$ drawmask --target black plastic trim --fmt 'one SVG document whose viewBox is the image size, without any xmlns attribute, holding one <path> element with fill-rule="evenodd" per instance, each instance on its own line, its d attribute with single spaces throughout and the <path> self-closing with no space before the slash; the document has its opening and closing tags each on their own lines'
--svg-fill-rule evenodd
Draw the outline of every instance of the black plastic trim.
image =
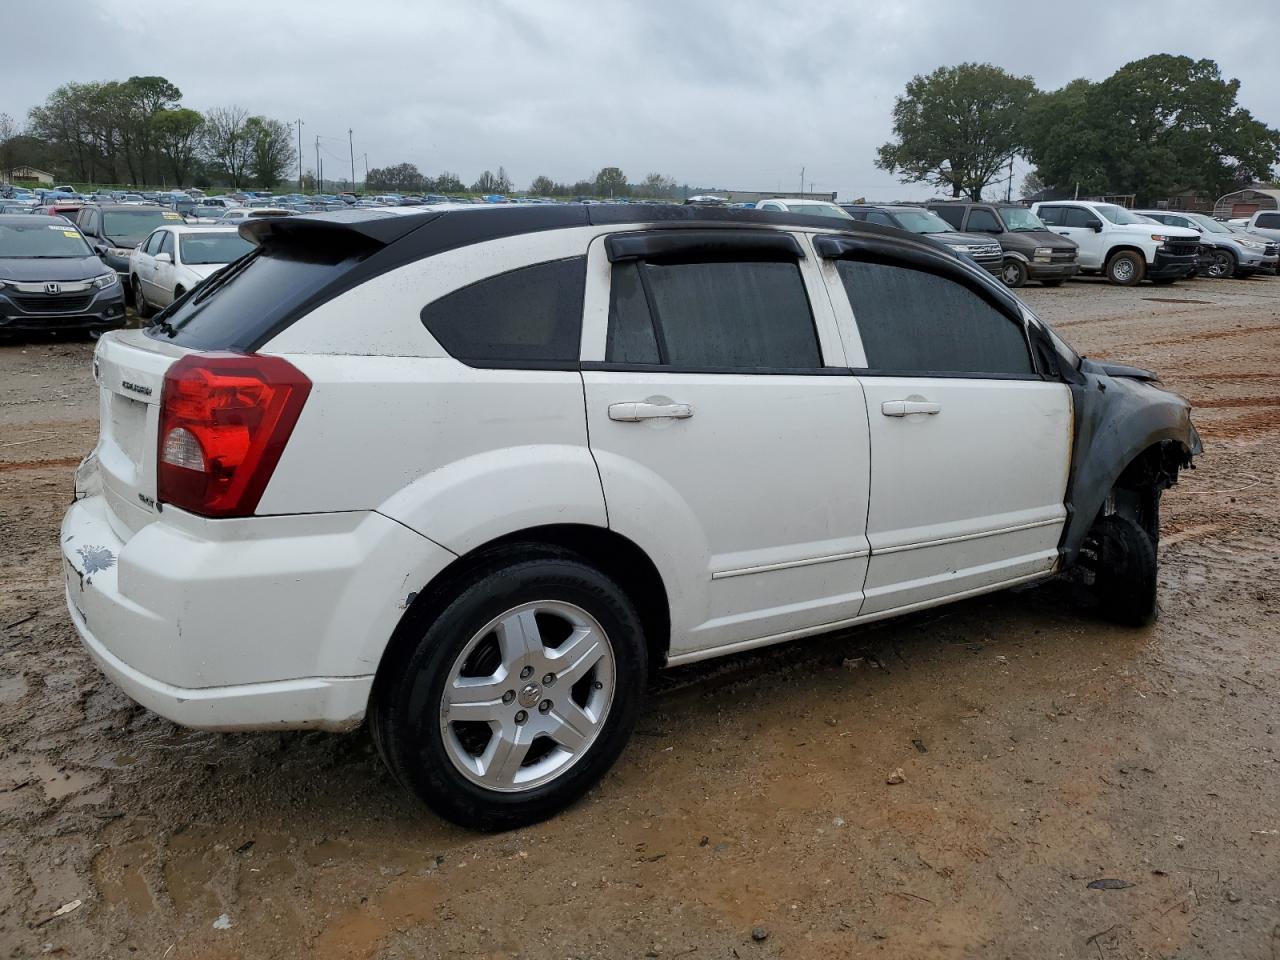
<svg viewBox="0 0 1280 960">
<path fill-rule="evenodd" d="M 853 376 L 854 372 L 846 367 L 795 368 L 773 367 L 718 367 L 691 365 L 645 364 L 602 361 L 582 361 L 579 366 L 583 372 L 637 372 L 661 374 L 719 374 L 815 376 Z"/>
<path fill-rule="evenodd" d="M 606 238 L 605 246 L 609 261 L 613 263 L 643 259 L 662 260 L 688 257 L 703 261 L 723 258 L 744 259 L 804 259 L 805 253 L 793 234 L 780 231 L 763 230 L 721 229 L 717 230 L 656 230 L 612 235 Z"/>
<path fill-rule="evenodd" d="M 853 375 L 861 377 L 890 377 L 913 378 L 983 380 L 994 380 L 1042 382 L 1048 378 L 1039 373 L 1023 374 L 964 371 L 948 371 L 890 370 L 870 368 L 850 368 Z"/>
</svg>

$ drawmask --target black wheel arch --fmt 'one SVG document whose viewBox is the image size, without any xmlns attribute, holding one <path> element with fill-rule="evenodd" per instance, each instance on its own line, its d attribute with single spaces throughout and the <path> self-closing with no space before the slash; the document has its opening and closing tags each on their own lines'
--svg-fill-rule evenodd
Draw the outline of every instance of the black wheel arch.
<svg viewBox="0 0 1280 960">
<path fill-rule="evenodd" d="M 1158 493 L 1176 483 L 1180 469 L 1194 467 L 1193 459 L 1203 448 L 1190 418 L 1191 405 L 1184 398 L 1137 377 L 1112 376 L 1086 360 L 1078 383 L 1071 383 L 1074 409 L 1074 433 L 1065 504 L 1068 514 L 1060 546 L 1064 567 L 1074 563 L 1085 538 L 1110 501 L 1111 508 L 1137 522 L 1155 539 L 1156 534 Z"/>
</svg>

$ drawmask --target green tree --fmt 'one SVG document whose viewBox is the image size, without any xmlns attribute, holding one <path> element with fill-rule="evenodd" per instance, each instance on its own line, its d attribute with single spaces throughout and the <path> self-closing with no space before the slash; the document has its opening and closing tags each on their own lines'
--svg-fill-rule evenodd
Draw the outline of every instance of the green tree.
<svg viewBox="0 0 1280 960">
<path fill-rule="evenodd" d="M 457 174 L 449 171 L 442 171 L 439 175 L 425 184 L 425 188 L 433 192 L 442 194 L 457 193 L 465 191 L 466 187 Z"/>
<path fill-rule="evenodd" d="M 415 164 L 405 162 L 384 168 L 373 168 L 369 170 L 366 180 L 366 189 L 378 192 L 407 192 L 416 193 L 423 192 L 427 187 L 427 181 Z"/>
<path fill-rule="evenodd" d="M 249 117 L 247 110 L 237 106 L 213 108 L 205 114 L 203 128 L 203 143 L 207 158 L 214 167 L 228 178 L 233 187 L 240 187 L 252 162 L 254 142 L 248 125 Z"/>
<path fill-rule="evenodd" d="M 175 185 L 179 186 L 189 183 L 194 172 L 202 136 L 204 119 L 198 111 L 185 108 L 160 110 L 153 118 L 153 130 L 159 155 L 165 167 L 173 177 Z"/>
<path fill-rule="evenodd" d="M 555 184 L 552 179 L 544 175 L 538 175 L 532 182 L 529 189 L 529 193 L 536 196 L 549 196 L 553 195 L 555 188 Z"/>
<path fill-rule="evenodd" d="M 487 195 L 497 193 L 498 178 L 490 171 L 486 169 L 475 182 L 471 185 L 471 191 L 475 193 Z"/>
<path fill-rule="evenodd" d="M 285 178 L 298 159 L 294 145 L 291 127 L 282 121 L 255 116 L 246 120 L 246 134 L 252 143 L 251 152 L 250 171 L 256 184 L 269 189 L 273 188 Z"/>
<path fill-rule="evenodd" d="M 1267 180 L 1280 157 L 1280 132 L 1263 124 L 1237 103 L 1239 81 L 1223 79 L 1215 61 L 1163 54 L 1128 63 L 1099 84 L 1077 79 L 1059 90 L 1041 96 L 1026 121 L 1027 152 L 1044 184 L 1073 192 L 1078 184 L 1081 194 L 1132 193 L 1144 205 L 1189 187 L 1217 195 L 1258 180 Z"/>
<path fill-rule="evenodd" d="M 610 198 L 630 196 L 630 188 L 625 175 L 619 167 L 605 167 L 598 171 L 595 176 L 593 188 L 597 196 Z"/>
<path fill-rule="evenodd" d="M 899 175 L 902 183 L 923 182 L 950 189 L 953 197 L 965 195 L 980 201 L 983 188 L 1000 177 L 1013 156 L 1019 152 L 1023 142 L 1021 119 L 1037 93 L 1031 77 L 1018 77 L 990 64 L 963 63 L 953 67 L 941 67 L 926 76 L 916 75 L 907 85 L 903 95 L 896 98 L 893 114 L 894 140 L 879 147 L 876 166 Z"/>
<path fill-rule="evenodd" d="M 18 166 L 17 157 L 18 153 L 17 148 L 22 131 L 12 117 L 6 113 L 0 113 L 0 178 L 7 180 L 11 179 L 13 169 Z"/>
<path fill-rule="evenodd" d="M 674 196 L 676 187 L 674 179 L 668 176 L 658 173 L 649 173 L 639 188 L 640 195 L 647 198 L 668 198 Z"/>
</svg>

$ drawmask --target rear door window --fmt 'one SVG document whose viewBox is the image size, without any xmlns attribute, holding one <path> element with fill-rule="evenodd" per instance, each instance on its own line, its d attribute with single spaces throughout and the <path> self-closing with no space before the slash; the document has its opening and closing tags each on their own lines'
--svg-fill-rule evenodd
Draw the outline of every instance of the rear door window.
<svg viewBox="0 0 1280 960">
<path fill-rule="evenodd" d="M 985 208 L 976 208 L 971 211 L 966 228 L 970 232 L 1002 232 L 1002 226 L 993 212 Z"/>
<path fill-rule="evenodd" d="M 939 204 L 938 206 L 929 208 L 953 227 L 959 229 L 962 223 L 964 214 L 964 209 L 958 206 Z"/>
<path fill-rule="evenodd" d="M 639 261 L 614 264 L 606 361 L 612 363 L 661 364 L 676 368 L 716 371 L 753 370 L 809 370 L 822 367 L 821 352 L 799 264 L 793 259 L 777 260 L 713 260 L 690 262 Z"/>
<path fill-rule="evenodd" d="M 575 257 L 524 267 L 476 282 L 429 304 L 422 311 L 421 320 L 436 340 L 455 358 L 471 366 L 560 368 L 576 367 L 579 355 L 586 257 Z"/>
<path fill-rule="evenodd" d="M 926 374 L 968 377 L 1029 377 L 1035 374 L 1023 326 L 967 287 L 947 277 L 902 265 L 841 259 L 836 268 L 848 294 L 871 372 L 890 374 Z"/>
<path fill-rule="evenodd" d="M 1264 228 L 1280 228 L 1280 213 L 1265 213 L 1257 215 L 1255 225 Z"/>
</svg>

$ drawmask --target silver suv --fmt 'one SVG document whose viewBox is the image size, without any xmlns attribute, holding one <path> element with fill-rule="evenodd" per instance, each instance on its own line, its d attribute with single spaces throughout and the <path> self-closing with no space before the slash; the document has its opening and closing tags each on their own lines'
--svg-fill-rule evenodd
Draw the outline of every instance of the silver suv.
<svg viewBox="0 0 1280 960">
<path fill-rule="evenodd" d="M 1202 246 L 1208 247 L 1206 273 L 1214 278 L 1247 277 L 1263 271 L 1276 269 L 1279 244 L 1262 236 L 1241 235 L 1233 232 L 1220 222 L 1202 213 L 1175 212 L 1166 210 L 1138 210 L 1134 212 L 1170 226 L 1184 227 L 1198 231 L 1202 236 Z"/>
</svg>

